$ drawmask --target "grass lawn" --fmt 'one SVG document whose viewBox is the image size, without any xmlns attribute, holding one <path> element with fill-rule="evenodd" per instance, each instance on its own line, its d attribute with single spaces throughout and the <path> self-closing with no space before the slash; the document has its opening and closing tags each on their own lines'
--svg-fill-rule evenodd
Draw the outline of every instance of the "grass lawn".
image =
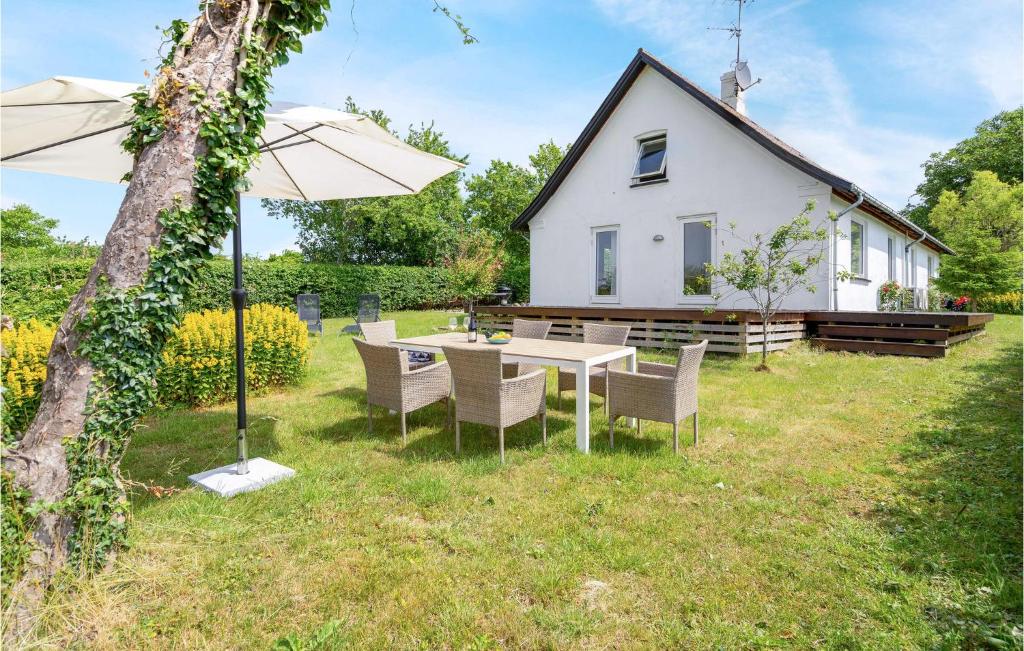
<svg viewBox="0 0 1024 651">
<path fill-rule="evenodd" d="M 1021 318 L 998 316 L 986 335 L 961 345 L 942 360 L 822 353 L 800 346 L 773 357 L 773 374 L 751 372 L 758 358 L 708 356 L 700 373 L 701 446 L 672 455 L 670 427 L 646 422 L 642 438 L 621 425 L 611 452 L 599 398 L 592 399 L 593 454 L 575 452 L 572 393 L 558 412 L 549 373 L 549 445 L 542 447 L 536 421 L 507 431 L 508 464 L 499 465 L 494 431 L 468 424 L 458 458 L 440 404 L 409 416 L 410 444 L 402 446 L 397 417 L 375 412 L 375 434 L 366 434 L 363 367 L 338 319 L 314 345 L 310 374 L 301 386 L 250 400 L 250 451 L 297 469 L 295 479 L 227 501 L 190 489 L 159 499 L 138 490 L 133 496 L 132 546 L 111 571 L 90 582 L 73 581 L 52 600 L 42 625 L 42 645 L 102 648 L 267 648 L 285 635 L 310 648 L 753 648 L 770 647 L 881 648 L 1020 647 L 1021 602 Z M 226 406 L 196 412 L 168 411 L 152 415 L 134 438 L 122 470 L 136 481 L 187 488 L 186 475 L 233 461 L 233 410 Z M 401 335 L 425 334 L 447 322 L 447 314 L 396 313 Z"/>
</svg>

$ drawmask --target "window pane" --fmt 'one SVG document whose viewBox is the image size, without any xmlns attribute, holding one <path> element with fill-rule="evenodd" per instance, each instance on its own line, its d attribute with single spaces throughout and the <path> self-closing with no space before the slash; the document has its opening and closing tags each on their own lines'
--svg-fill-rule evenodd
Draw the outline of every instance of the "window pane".
<svg viewBox="0 0 1024 651">
<path fill-rule="evenodd" d="M 640 176 L 657 173 L 661 171 L 661 167 L 665 156 L 666 148 L 666 140 L 659 140 L 642 143 L 640 146 L 640 155 L 637 164 L 635 175 Z"/>
<path fill-rule="evenodd" d="M 712 239 L 711 221 L 686 222 L 683 227 L 683 295 L 710 295 L 710 278 L 707 273 L 705 265 L 711 263 Z"/>
<path fill-rule="evenodd" d="M 601 231 L 596 234 L 596 275 L 595 296 L 617 296 L 616 259 L 616 245 L 617 231 Z"/>
<path fill-rule="evenodd" d="M 896 280 L 896 262 L 894 248 L 895 250 L 893 238 L 888 238 L 887 242 L 888 250 L 888 280 Z"/>
<path fill-rule="evenodd" d="M 863 226 L 856 222 L 851 222 L 851 272 L 858 275 L 863 275 Z"/>
</svg>

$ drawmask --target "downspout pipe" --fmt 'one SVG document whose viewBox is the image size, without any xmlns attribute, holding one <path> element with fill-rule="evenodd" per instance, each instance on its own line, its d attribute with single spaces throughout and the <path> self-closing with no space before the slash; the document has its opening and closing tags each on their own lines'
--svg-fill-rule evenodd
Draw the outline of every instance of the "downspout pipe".
<svg viewBox="0 0 1024 651">
<path fill-rule="evenodd" d="M 856 198 L 854 202 L 838 213 L 832 223 L 831 229 L 832 251 L 832 292 L 831 311 L 838 311 L 838 265 L 837 261 L 838 255 L 838 225 L 839 219 L 859 207 L 864 202 L 864 192 L 854 186 L 853 189 L 856 194 Z"/>
<path fill-rule="evenodd" d="M 916 240 L 910 242 L 905 246 L 903 264 L 904 262 L 904 284 L 909 285 L 911 281 L 911 274 L 909 268 L 909 253 L 912 247 L 924 241 L 927 236 L 927 232 L 922 232 L 921 236 Z"/>
</svg>

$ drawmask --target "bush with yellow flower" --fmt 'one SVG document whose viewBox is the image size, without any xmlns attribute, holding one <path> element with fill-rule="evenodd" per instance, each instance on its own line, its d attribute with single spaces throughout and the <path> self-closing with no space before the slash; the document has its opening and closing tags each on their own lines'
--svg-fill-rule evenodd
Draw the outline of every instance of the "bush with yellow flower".
<svg viewBox="0 0 1024 651">
<path fill-rule="evenodd" d="M 200 406 L 214 404 L 231 399 L 235 396 L 234 317 L 231 311 L 207 310 L 186 315 L 163 351 L 163 364 L 157 376 L 158 397 L 162 403 Z M 270 387 L 293 384 L 301 380 L 309 355 L 309 339 L 307 325 L 291 310 L 269 304 L 255 304 L 245 311 L 245 349 L 247 388 L 257 391 Z"/>
<path fill-rule="evenodd" d="M 29 319 L 12 329 L 0 331 L 0 344 L 2 348 L 0 359 L 0 377 L 2 381 L 2 425 L 4 442 L 11 440 L 16 433 L 24 432 L 39 406 L 41 390 L 47 374 L 46 362 L 56 328 L 42 323 L 34 319 Z"/>
<path fill-rule="evenodd" d="M 214 404 L 232 399 L 235 393 L 234 338 L 233 312 L 225 310 L 206 310 L 185 315 L 164 349 L 163 364 L 157 376 L 157 395 L 160 403 L 201 406 Z M 302 378 L 309 356 L 309 339 L 307 327 L 293 310 L 266 304 L 257 304 L 244 311 L 247 375 L 247 387 L 255 391 L 296 383 Z M 12 329 L 0 332 L 3 353 L 0 357 L 0 376 L 3 384 L 2 427 L 4 441 L 9 442 L 26 429 L 38 408 L 41 388 L 46 378 L 46 362 L 55 329 L 31 318 Z"/>
</svg>

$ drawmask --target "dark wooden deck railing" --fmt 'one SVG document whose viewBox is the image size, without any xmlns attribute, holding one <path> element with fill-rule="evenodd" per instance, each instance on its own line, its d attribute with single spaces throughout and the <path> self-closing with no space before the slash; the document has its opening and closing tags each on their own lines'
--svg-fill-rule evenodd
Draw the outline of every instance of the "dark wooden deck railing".
<svg viewBox="0 0 1024 651">
<path fill-rule="evenodd" d="M 766 335 L 769 342 L 769 350 L 782 350 L 801 339 L 810 338 L 812 343 L 825 349 L 934 357 L 944 357 L 949 346 L 981 333 L 994 315 L 986 313 L 930 312 L 779 311 L 766 333 L 759 314 L 752 310 L 722 310 L 709 313 L 695 309 L 598 306 L 575 307 L 557 306 L 479 306 L 477 310 L 482 328 L 511 330 L 513 318 L 552 320 L 551 338 L 580 341 L 584 322 L 602 321 L 631 326 L 630 345 L 652 348 L 674 348 L 704 339 L 709 340 L 709 351 L 745 354 L 759 351 Z"/>
</svg>

